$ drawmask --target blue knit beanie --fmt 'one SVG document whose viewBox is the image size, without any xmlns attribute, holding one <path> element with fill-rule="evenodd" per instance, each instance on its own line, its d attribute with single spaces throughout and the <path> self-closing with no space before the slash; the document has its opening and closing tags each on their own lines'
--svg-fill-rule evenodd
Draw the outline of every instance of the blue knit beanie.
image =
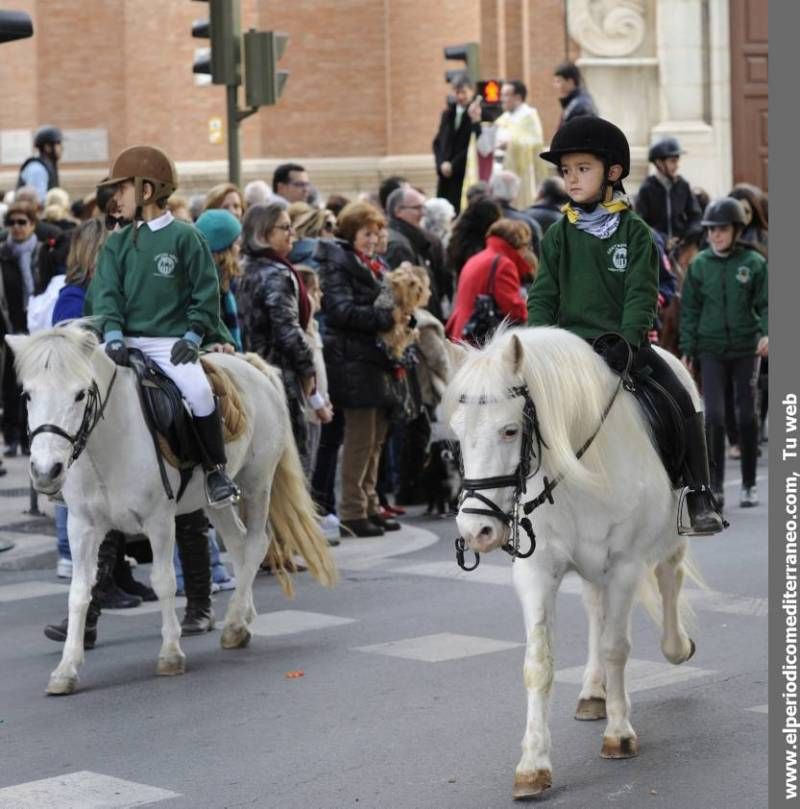
<svg viewBox="0 0 800 809">
<path fill-rule="evenodd" d="M 208 209 L 202 213 L 195 223 L 196 227 L 206 238 L 212 252 L 220 252 L 229 248 L 242 232 L 241 223 L 228 211 L 224 209 Z"/>
</svg>

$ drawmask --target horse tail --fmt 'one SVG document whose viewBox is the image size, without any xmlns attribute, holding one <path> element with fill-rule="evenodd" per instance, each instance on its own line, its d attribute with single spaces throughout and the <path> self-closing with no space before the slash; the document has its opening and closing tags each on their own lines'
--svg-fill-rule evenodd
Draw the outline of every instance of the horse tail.
<svg viewBox="0 0 800 809">
<path fill-rule="evenodd" d="M 280 582 L 286 597 L 293 598 L 294 588 L 290 573 L 297 569 L 291 557 L 298 556 L 305 561 L 312 576 L 325 587 L 332 587 L 338 580 L 338 573 L 330 553 L 328 544 L 319 527 L 316 517 L 316 509 L 309 493 L 297 448 L 294 440 L 285 397 L 285 391 L 278 371 L 254 353 L 246 353 L 244 359 L 269 379 L 282 405 L 283 421 L 282 430 L 287 438 L 273 478 L 268 519 L 271 527 L 271 540 L 265 561 L 269 564 Z"/>
<path fill-rule="evenodd" d="M 637 592 L 637 598 L 656 625 L 661 629 L 663 621 L 661 596 L 655 572 L 655 564 L 647 570 L 640 580 Z M 683 552 L 682 565 L 684 580 L 689 579 L 699 590 L 706 591 L 710 589 L 688 549 Z M 689 601 L 685 596 L 685 591 L 682 586 L 679 596 L 678 603 L 679 616 L 682 624 L 688 630 L 696 629 L 696 615 Z"/>
</svg>

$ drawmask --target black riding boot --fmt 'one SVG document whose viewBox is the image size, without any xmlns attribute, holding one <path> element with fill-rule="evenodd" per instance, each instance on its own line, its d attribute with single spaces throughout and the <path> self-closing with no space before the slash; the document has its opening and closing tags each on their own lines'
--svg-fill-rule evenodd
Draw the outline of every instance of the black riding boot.
<svg viewBox="0 0 800 809">
<path fill-rule="evenodd" d="M 686 497 L 691 527 L 688 533 L 692 535 L 710 535 L 722 530 L 723 522 L 713 497 L 710 484 L 710 477 L 703 412 L 697 412 L 685 420 L 686 442 L 686 484 L 689 490 Z"/>
<path fill-rule="evenodd" d="M 711 488 L 720 510 L 724 505 L 724 488 L 726 428 L 722 425 L 706 426 L 706 433 L 710 470 Z"/>
<path fill-rule="evenodd" d="M 194 417 L 194 422 L 204 455 L 204 468 L 206 472 L 206 494 L 209 505 L 213 508 L 218 508 L 237 503 L 240 496 L 240 490 L 229 476 L 225 470 L 226 459 L 224 439 L 219 411 L 215 408 L 214 412 L 207 416 L 201 417 Z"/>
<path fill-rule="evenodd" d="M 103 606 L 110 608 L 119 608 L 120 603 L 126 606 L 136 606 L 141 603 L 141 599 L 135 596 L 130 596 L 118 590 L 114 584 L 113 574 L 119 545 L 124 545 L 124 535 L 116 531 L 110 531 L 99 546 L 97 567 L 96 582 L 91 592 L 91 600 L 88 609 L 84 635 L 84 649 L 93 649 L 97 639 L 97 623 Z M 44 627 L 44 633 L 48 638 L 58 642 L 64 642 L 67 636 L 68 618 L 64 618 L 61 623 Z M 108 607 L 107 602 L 111 603 L 115 607 Z"/>
<path fill-rule="evenodd" d="M 116 557 L 113 575 L 116 586 L 125 593 L 132 596 L 138 596 L 143 601 L 152 602 L 157 600 L 157 596 L 153 589 L 134 578 L 130 566 L 125 557 L 125 542 L 123 538 L 123 541 L 119 542 L 116 549 Z"/>
<path fill-rule="evenodd" d="M 188 601 L 181 627 L 183 636 L 206 633 L 214 628 L 214 614 L 211 605 L 211 575 L 207 520 L 202 510 L 176 517 L 176 540 L 184 578 L 184 590 Z"/>
</svg>

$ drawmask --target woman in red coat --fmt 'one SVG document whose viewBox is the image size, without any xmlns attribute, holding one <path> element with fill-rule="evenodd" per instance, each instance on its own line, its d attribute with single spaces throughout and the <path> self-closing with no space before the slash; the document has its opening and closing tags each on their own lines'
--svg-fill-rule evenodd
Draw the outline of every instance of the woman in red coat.
<svg viewBox="0 0 800 809">
<path fill-rule="evenodd" d="M 501 218 L 492 225 L 487 233 L 486 248 L 469 259 L 463 268 L 459 277 L 454 309 L 446 325 L 447 336 L 454 341 L 462 339 L 464 329 L 472 314 L 477 296 L 488 293 L 492 268 L 497 258 L 493 295 L 498 308 L 514 323 L 525 324 L 527 320 L 527 305 L 521 290 L 522 280 L 535 274 L 536 260 L 530 249 L 531 233 L 529 226 L 523 221 Z"/>
</svg>

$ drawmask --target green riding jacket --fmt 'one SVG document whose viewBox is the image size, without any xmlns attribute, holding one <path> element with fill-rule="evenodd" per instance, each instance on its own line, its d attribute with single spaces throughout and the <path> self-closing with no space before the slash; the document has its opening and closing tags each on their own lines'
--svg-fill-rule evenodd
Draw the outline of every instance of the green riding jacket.
<svg viewBox="0 0 800 809">
<path fill-rule="evenodd" d="M 638 346 L 645 342 L 647 333 L 653 326 L 658 300 L 658 253 L 648 227 L 643 220 L 630 210 L 622 211 L 618 228 L 612 236 L 601 240 L 569 223 L 566 216 L 548 229 L 543 241 L 537 277 L 528 294 L 528 324 L 532 326 L 557 325 L 589 340 L 607 332 L 619 332 L 631 345 Z"/>
<path fill-rule="evenodd" d="M 690 264 L 682 289 L 679 344 L 681 353 L 690 357 L 706 354 L 722 357 L 737 358 L 753 355 L 760 337 L 768 334 L 768 300 L 767 261 L 756 251 L 738 244 L 727 257 L 716 256 L 710 248 L 700 252 Z"/>
<path fill-rule="evenodd" d="M 147 224 L 140 226 L 135 245 L 133 224 L 111 234 L 101 252 L 96 273 L 88 290 L 87 308 L 95 318 L 96 327 L 103 334 L 116 330 L 121 331 L 127 336 L 170 337 L 180 338 L 191 329 L 206 339 L 221 332 L 218 273 L 206 241 L 194 227 L 186 223 L 175 220 L 153 232 Z"/>
</svg>

